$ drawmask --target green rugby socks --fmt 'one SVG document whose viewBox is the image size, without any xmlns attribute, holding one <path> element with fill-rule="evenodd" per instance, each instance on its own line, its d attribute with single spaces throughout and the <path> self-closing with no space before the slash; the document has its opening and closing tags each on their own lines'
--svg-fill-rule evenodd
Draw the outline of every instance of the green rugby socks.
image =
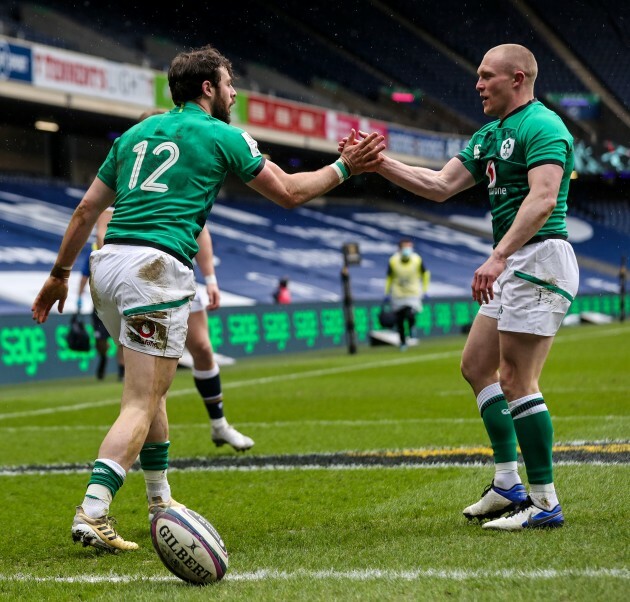
<svg viewBox="0 0 630 602">
<path fill-rule="evenodd" d="M 512 418 L 506 400 L 499 383 L 493 383 L 482 390 L 477 397 L 477 404 L 494 452 L 495 472 L 494 485 L 503 489 L 509 489 L 514 485 L 522 482 L 517 471 L 517 441 Z"/>
<path fill-rule="evenodd" d="M 92 518 L 98 518 L 108 513 L 110 503 L 117 492 L 124 483 L 126 476 L 126 472 L 119 464 L 112 460 L 108 459 L 96 459 L 82 505 L 84 512 Z"/>
<path fill-rule="evenodd" d="M 553 443 L 553 429 L 550 415 L 541 393 L 537 392 L 510 402 L 509 406 L 522 455 L 526 468 L 529 483 L 539 485 L 553 483 L 552 447 Z"/>
<path fill-rule="evenodd" d="M 517 441 L 512 418 L 506 400 L 499 383 L 495 383 L 483 389 L 477 397 L 478 408 L 491 442 L 495 463 L 513 462 L 517 460 Z"/>
</svg>

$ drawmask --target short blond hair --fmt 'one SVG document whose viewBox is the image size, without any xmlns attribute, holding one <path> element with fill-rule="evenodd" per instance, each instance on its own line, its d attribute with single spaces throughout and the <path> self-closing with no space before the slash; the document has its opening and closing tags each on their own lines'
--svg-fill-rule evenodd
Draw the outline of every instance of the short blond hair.
<svg viewBox="0 0 630 602">
<path fill-rule="evenodd" d="M 524 46 L 517 44 L 503 44 L 494 47 L 487 52 L 486 55 L 493 54 L 498 55 L 499 60 L 503 69 L 509 73 L 513 73 L 517 71 L 523 71 L 527 84 L 533 87 L 535 81 L 538 73 L 537 62 L 532 52 Z"/>
</svg>

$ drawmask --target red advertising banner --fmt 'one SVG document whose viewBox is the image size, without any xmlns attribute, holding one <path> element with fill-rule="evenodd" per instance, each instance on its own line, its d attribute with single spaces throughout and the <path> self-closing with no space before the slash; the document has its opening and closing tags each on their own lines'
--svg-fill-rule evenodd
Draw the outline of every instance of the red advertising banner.
<svg viewBox="0 0 630 602">
<path fill-rule="evenodd" d="M 385 142 L 387 144 L 388 128 L 386 123 L 354 115 L 347 114 L 329 110 L 327 111 L 326 132 L 326 136 L 328 140 L 337 141 L 349 135 L 350 129 L 355 129 L 355 131 L 362 131 L 370 133 L 377 132 L 385 136 Z"/>
<path fill-rule="evenodd" d="M 290 132 L 295 134 L 322 138 L 326 138 L 326 111 L 316 108 L 262 96 L 252 93 L 248 93 L 248 124 L 283 131 Z"/>
</svg>

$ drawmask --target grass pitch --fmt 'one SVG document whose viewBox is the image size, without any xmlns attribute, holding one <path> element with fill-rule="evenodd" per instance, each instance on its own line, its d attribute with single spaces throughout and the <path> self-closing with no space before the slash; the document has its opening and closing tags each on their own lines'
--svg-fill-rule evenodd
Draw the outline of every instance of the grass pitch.
<svg viewBox="0 0 630 602">
<path fill-rule="evenodd" d="M 629 583 L 630 453 L 630 324 L 563 328 L 556 339 L 540 385 L 552 415 L 556 436 L 556 483 L 567 522 L 562 530 L 513 533 L 487 532 L 463 519 L 461 509 L 477 498 L 493 474 L 486 435 L 473 396 L 458 372 L 463 337 L 427 340 L 403 354 L 392 348 L 363 348 L 349 356 L 344 349 L 242 360 L 221 370 L 227 419 L 257 442 L 245 455 L 211 444 L 208 420 L 188 370 L 178 371 L 169 400 L 172 468 L 168 474 L 175 497 L 208 518 L 223 536 L 231 557 L 226 579 L 205 589 L 187 585 L 169 573 L 151 548 L 142 474 L 133 469 L 111 507 L 124 537 L 139 542 L 140 550 L 116 556 L 71 544 L 70 528 L 75 506 L 81 501 L 98 446 L 117 414 L 121 385 L 112 380 L 101 383 L 90 378 L 0 388 L 0 545 L 0 598 L 19 600 L 274 600 L 625 600 Z"/>
</svg>

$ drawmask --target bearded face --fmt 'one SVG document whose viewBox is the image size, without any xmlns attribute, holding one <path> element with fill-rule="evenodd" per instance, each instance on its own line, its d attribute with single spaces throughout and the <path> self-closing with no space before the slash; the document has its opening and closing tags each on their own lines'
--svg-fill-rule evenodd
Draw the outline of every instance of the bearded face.
<svg viewBox="0 0 630 602">
<path fill-rule="evenodd" d="M 222 67 L 220 70 L 221 74 L 221 78 L 218 86 L 214 87 L 214 92 L 211 102 L 211 112 L 212 116 L 226 123 L 230 123 L 231 118 L 230 111 L 235 102 L 236 92 L 232 84 L 232 79 L 226 69 Z"/>
<path fill-rule="evenodd" d="M 212 116 L 228 124 L 230 123 L 231 119 L 231 107 L 233 103 L 222 98 L 217 96 L 212 104 L 212 108 L 211 112 Z"/>
</svg>

